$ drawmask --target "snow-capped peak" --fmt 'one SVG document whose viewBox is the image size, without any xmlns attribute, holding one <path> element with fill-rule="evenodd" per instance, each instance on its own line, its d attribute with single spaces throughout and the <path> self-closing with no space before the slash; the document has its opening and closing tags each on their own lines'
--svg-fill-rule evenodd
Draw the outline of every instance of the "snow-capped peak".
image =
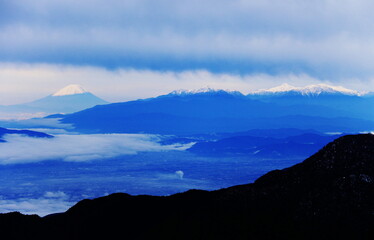
<svg viewBox="0 0 374 240">
<path fill-rule="evenodd" d="M 266 94 L 279 93 L 296 92 L 303 95 L 319 95 L 323 93 L 334 94 L 336 93 L 348 95 L 361 95 L 361 93 L 357 91 L 345 88 L 341 86 L 333 86 L 325 84 L 320 84 L 310 85 L 303 87 L 295 87 L 290 85 L 286 83 L 285 83 L 281 85 L 273 88 L 267 89 L 263 89 L 256 91 L 253 92 L 253 94 Z"/>
<path fill-rule="evenodd" d="M 304 95 L 315 94 L 317 95 L 323 93 L 339 93 L 349 95 L 359 95 L 359 92 L 354 90 L 348 89 L 341 86 L 332 86 L 325 84 L 318 84 L 314 85 L 310 85 L 305 87 L 301 89 L 301 91 Z"/>
<path fill-rule="evenodd" d="M 181 89 L 172 91 L 170 94 L 171 95 L 189 95 L 207 93 L 221 93 L 236 94 L 240 94 L 240 92 L 236 91 L 227 90 L 219 89 L 214 89 L 209 87 L 205 87 L 205 88 L 196 89 L 192 90 Z"/>
<path fill-rule="evenodd" d="M 52 95 L 53 96 L 64 96 L 69 95 L 80 94 L 87 93 L 87 92 L 84 88 L 79 85 L 75 84 L 71 84 L 61 89 Z"/>
<path fill-rule="evenodd" d="M 268 89 L 260 90 L 257 92 L 267 92 L 272 93 L 281 92 L 285 92 L 297 90 L 298 88 L 288 84 L 289 83 L 283 83 L 282 85 Z"/>
<path fill-rule="evenodd" d="M 203 93 L 211 92 L 215 92 L 218 91 L 209 87 L 207 87 L 205 88 L 195 89 L 191 90 L 181 89 L 172 91 L 171 94 L 180 95 L 190 94 Z"/>
</svg>

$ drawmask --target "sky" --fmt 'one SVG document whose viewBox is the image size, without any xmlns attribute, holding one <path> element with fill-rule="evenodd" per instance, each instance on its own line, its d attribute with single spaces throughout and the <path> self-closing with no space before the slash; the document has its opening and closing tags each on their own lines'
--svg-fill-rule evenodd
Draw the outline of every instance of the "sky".
<svg viewBox="0 0 374 240">
<path fill-rule="evenodd" d="M 369 0 L 263 0 L 259 1 L 239 0 L 177 0 L 82 0 L 78 1 L 68 0 L 0 0 L 0 104 L 12 104 L 26 102 L 50 94 L 71 83 L 79 84 L 108 101 L 120 101 L 148 97 L 183 88 L 211 87 L 246 91 L 274 86 L 286 82 L 299 86 L 322 82 L 362 90 L 374 91 L 374 19 L 374 2 Z"/>
</svg>

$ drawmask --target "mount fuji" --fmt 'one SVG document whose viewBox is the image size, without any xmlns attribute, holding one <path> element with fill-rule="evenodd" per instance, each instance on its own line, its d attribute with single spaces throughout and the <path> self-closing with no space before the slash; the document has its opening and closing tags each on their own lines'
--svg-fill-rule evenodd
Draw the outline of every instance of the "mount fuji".
<svg viewBox="0 0 374 240">
<path fill-rule="evenodd" d="M 46 97 L 28 103 L 6 106 L 0 106 L 0 118 L 22 118 L 23 116 L 28 117 L 32 116 L 38 117 L 47 115 L 52 114 L 57 114 L 62 113 L 62 114 L 75 112 L 98 105 L 105 104 L 109 103 L 104 100 L 87 91 L 82 87 L 75 84 L 71 84 Z"/>
</svg>

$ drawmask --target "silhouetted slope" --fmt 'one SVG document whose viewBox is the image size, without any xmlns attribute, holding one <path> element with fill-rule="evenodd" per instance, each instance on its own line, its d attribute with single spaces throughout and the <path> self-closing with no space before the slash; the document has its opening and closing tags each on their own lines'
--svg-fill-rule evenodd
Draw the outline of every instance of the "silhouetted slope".
<svg viewBox="0 0 374 240">
<path fill-rule="evenodd" d="M 287 169 L 272 171 L 258 179 L 255 183 L 227 188 L 211 192 L 195 190 L 166 197 L 140 196 L 132 196 L 125 194 L 116 194 L 92 200 L 83 200 L 70 209 L 66 213 L 37 218 L 29 224 L 24 218 L 19 218 L 19 224 L 27 224 L 15 228 L 8 224 L 6 228 L 1 227 L 4 235 L 15 229 L 24 230 L 27 234 L 31 231 L 29 226 L 34 226 L 31 233 L 35 232 L 35 228 L 40 230 L 39 236 L 66 239 L 92 239 L 96 238 L 107 239 L 374 239 L 374 135 L 349 135 L 340 138 L 329 144 L 317 153 L 303 162 Z M 0 226 L 9 219 L 9 215 L 0 215 Z"/>
<path fill-rule="evenodd" d="M 0 214 L 0 227 L 1 231 L 0 234 L 0 238 L 9 240 L 16 239 L 36 239 L 37 236 L 41 236 L 41 230 L 44 228 L 41 226 L 42 222 L 40 217 L 36 215 L 23 215 L 18 212 L 10 212 L 12 213 Z"/>
<path fill-rule="evenodd" d="M 2 139 L 4 135 L 9 134 L 17 134 L 24 135 L 29 137 L 46 138 L 53 138 L 53 136 L 45 133 L 35 131 L 25 130 L 15 130 L 3 128 L 0 127 L 0 142 L 4 142 L 5 140 Z"/>
</svg>

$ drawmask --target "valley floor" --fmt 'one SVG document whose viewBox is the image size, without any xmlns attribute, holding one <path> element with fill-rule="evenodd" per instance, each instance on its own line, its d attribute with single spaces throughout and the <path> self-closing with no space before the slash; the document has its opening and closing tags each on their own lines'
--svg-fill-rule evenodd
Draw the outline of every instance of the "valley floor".
<svg viewBox="0 0 374 240">
<path fill-rule="evenodd" d="M 301 159 L 257 159 L 245 157 L 202 157 L 186 151 L 167 151 L 165 152 L 144 152 L 133 155 L 125 155 L 111 159 L 82 162 L 50 161 L 23 164 L 5 165 L 0 165 L 0 179 L 2 183 L 0 187 L 0 212 L 19 211 L 23 213 L 45 215 L 52 213 L 65 211 L 75 203 L 86 198 L 93 198 L 117 192 L 124 192 L 135 195 L 141 194 L 158 195 L 168 195 L 193 189 L 213 190 L 251 182 L 270 170 L 285 168 L 301 161 Z"/>
</svg>

